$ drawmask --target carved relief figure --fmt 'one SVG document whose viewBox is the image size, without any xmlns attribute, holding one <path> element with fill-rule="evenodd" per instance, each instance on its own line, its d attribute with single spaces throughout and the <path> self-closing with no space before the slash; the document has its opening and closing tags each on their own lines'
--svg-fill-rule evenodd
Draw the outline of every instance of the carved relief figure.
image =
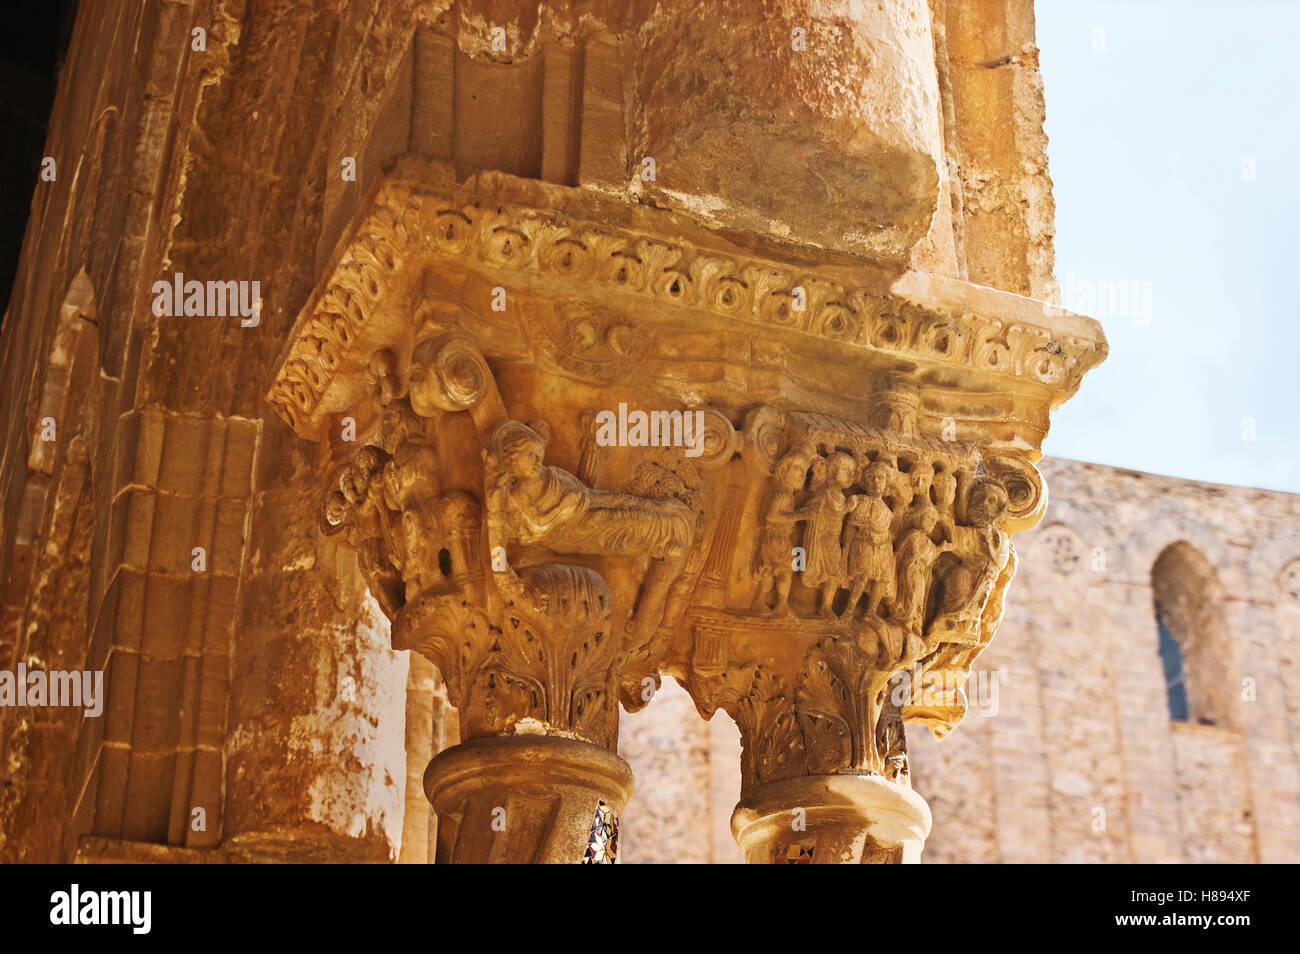
<svg viewBox="0 0 1300 954">
<path fill-rule="evenodd" d="M 942 592 L 937 614 L 926 634 L 931 647 L 942 641 L 969 642 L 978 639 L 979 621 L 991 592 L 1009 557 L 1009 536 L 996 525 L 1006 514 L 1008 499 L 1005 489 L 997 482 L 988 478 L 978 478 L 972 486 L 967 506 L 967 526 L 956 526 L 952 549 L 959 559 L 942 577 Z"/>
<path fill-rule="evenodd" d="M 825 487 L 814 495 L 808 506 L 809 511 L 804 539 L 807 552 L 807 565 L 801 580 L 804 584 L 820 590 L 819 614 L 824 617 L 834 616 L 832 605 L 837 592 L 847 580 L 841 541 L 844 519 L 850 503 L 844 492 L 853 482 L 856 466 L 852 456 L 842 452 L 834 452 L 826 461 L 827 482 Z"/>
<path fill-rule="evenodd" d="M 889 478 L 884 496 L 887 503 L 895 515 L 903 514 L 915 500 L 915 487 L 909 473 L 904 473 L 898 465 L 898 459 L 896 455 L 882 455 L 879 461 L 887 466 Z"/>
<path fill-rule="evenodd" d="M 938 509 L 934 504 L 931 495 L 935 469 L 926 461 L 918 461 L 912 467 L 907 477 L 910 488 L 910 499 L 907 507 L 898 511 L 896 515 L 895 528 L 896 534 L 931 521 L 931 514 L 937 521 Z"/>
<path fill-rule="evenodd" d="M 931 485 L 936 486 L 943 506 L 950 507 L 955 494 L 956 482 L 950 473 L 942 472 L 936 475 L 928 464 L 917 464 L 911 474 L 915 495 L 912 506 L 900 517 L 901 535 L 896 551 L 897 571 L 897 600 L 893 607 L 893 617 L 910 633 L 918 634 L 922 631 L 933 565 L 940 553 L 947 549 L 948 523 L 943 509 L 932 502 L 930 494 Z"/>
<path fill-rule="evenodd" d="M 636 618 L 631 621 L 634 632 L 652 630 L 661 619 L 667 591 L 683 565 L 695 531 L 695 515 L 685 503 L 673 497 L 648 498 L 588 487 L 566 470 L 543 463 L 547 442 L 544 423 L 531 427 L 513 420 L 500 425 L 492 440 L 493 453 L 489 455 L 490 508 L 489 523 L 494 540 L 514 539 L 527 545 L 542 544 L 558 552 L 650 557 L 654 562 L 648 569 Z"/>
<path fill-rule="evenodd" d="M 821 454 L 813 453 L 809 469 L 808 488 L 812 493 L 816 493 L 824 489 L 827 484 L 828 463 L 826 457 Z"/>
<path fill-rule="evenodd" d="M 846 532 L 847 575 L 851 586 L 849 600 L 843 615 L 852 616 L 865 590 L 867 597 L 866 616 L 875 616 L 882 600 L 892 600 L 895 590 L 895 570 L 891 531 L 893 514 L 883 497 L 889 486 L 892 468 L 884 462 L 874 462 L 865 467 L 864 482 L 867 494 L 851 496 Z"/>
<path fill-rule="evenodd" d="M 391 558 L 391 530 L 388 524 L 388 512 L 383 501 L 383 471 L 389 456 L 379 447 L 365 446 L 360 449 L 338 478 L 337 489 L 327 495 L 322 514 L 323 528 L 327 534 L 345 530 L 347 541 L 357 551 L 359 567 L 372 593 L 387 616 L 392 619 L 405 603 L 404 585 L 401 575 Z"/>
<path fill-rule="evenodd" d="M 383 475 L 384 499 L 388 508 L 396 512 L 400 521 L 401 570 L 413 593 L 422 592 L 440 579 L 438 554 L 441 536 L 436 504 L 440 489 L 437 482 L 438 464 L 435 449 L 425 435 L 422 422 L 405 401 L 391 403 L 385 410 L 381 427 L 385 449 L 391 456 L 385 465 Z"/>
<path fill-rule="evenodd" d="M 544 543 L 558 551 L 650 556 L 670 560 L 682 557 L 693 537 L 693 516 L 685 503 L 670 497 L 650 499 L 587 487 L 568 471 L 542 463 L 548 440 L 534 428 L 512 420 L 499 427 L 494 442 L 500 460 L 496 488 L 501 494 L 496 501 L 509 509 L 511 536 L 523 544 Z"/>
<path fill-rule="evenodd" d="M 943 471 L 934 475 L 932 484 L 936 508 L 939 515 L 938 527 L 942 529 L 946 539 L 951 540 L 955 523 L 955 502 L 957 490 L 957 481 L 954 473 Z"/>
<path fill-rule="evenodd" d="M 933 564 L 942 550 L 933 540 L 931 535 L 938 520 L 938 513 L 924 517 L 920 525 L 906 531 L 897 549 L 897 600 L 893 607 L 893 617 L 909 632 L 919 633 L 922 629 Z"/>
<path fill-rule="evenodd" d="M 801 453 L 791 451 L 776 464 L 775 477 L 777 486 L 767 510 L 760 542 L 758 582 L 759 586 L 755 609 L 767 612 L 775 612 L 786 616 L 789 612 L 789 595 L 793 579 L 793 552 L 796 537 L 795 532 L 798 522 L 807 518 L 809 510 L 795 507 L 795 495 L 803 486 L 808 468 L 808 460 Z M 774 589 L 776 598 L 774 604 L 769 600 Z"/>
</svg>

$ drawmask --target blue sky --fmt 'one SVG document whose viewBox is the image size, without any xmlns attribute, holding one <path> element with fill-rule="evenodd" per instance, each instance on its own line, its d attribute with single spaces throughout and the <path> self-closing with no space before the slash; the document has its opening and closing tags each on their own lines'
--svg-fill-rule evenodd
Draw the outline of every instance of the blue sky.
<svg viewBox="0 0 1300 954">
<path fill-rule="evenodd" d="M 1085 377 L 1080 393 L 1056 412 L 1044 453 L 1199 480 L 1300 492 L 1300 242 L 1300 0 L 1128 0 L 1124 2 L 1040 0 L 1035 4 L 1056 211 L 1056 274 L 1067 300 L 1063 302 L 1102 321 L 1111 346 L 1108 361 Z M 1101 301 L 1107 289 L 1130 294 Z"/>
</svg>

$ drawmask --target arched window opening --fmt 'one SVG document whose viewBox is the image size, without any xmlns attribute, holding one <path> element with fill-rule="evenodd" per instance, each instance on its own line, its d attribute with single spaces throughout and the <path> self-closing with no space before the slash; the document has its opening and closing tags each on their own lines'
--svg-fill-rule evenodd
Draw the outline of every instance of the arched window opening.
<svg viewBox="0 0 1300 954">
<path fill-rule="evenodd" d="M 1162 662 L 1169 711 L 1171 720 L 1186 722 L 1189 718 L 1183 659 L 1181 651 L 1165 623 L 1157 616 L 1159 636 L 1159 652 Z"/>
<path fill-rule="evenodd" d="M 1152 568 L 1152 583 L 1158 638 L 1156 650 L 1161 659 L 1171 720 L 1225 726 L 1233 724 L 1238 681 L 1235 672 L 1231 642 L 1224 610 L 1224 592 L 1216 570 L 1197 548 L 1183 540 L 1164 548 Z"/>
</svg>

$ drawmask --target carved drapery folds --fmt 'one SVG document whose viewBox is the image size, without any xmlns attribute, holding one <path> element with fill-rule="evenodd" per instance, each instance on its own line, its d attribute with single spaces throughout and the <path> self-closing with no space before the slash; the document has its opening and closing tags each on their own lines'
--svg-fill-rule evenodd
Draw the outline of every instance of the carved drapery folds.
<svg viewBox="0 0 1300 954">
<path fill-rule="evenodd" d="M 906 723 L 948 732 L 964 715 L 963 681 L 996 630 L 1016 560 L 1009 536 L 1041 518 L 1047 494 L 1033 463 L 1050 412 L 1106 350 L 1095 323 L 1002 293 L 928 276 L 810 270 L 752 258 L 662 214 L 507 176 L 486 175 L 461 184 L 436 163 L 404 161 L 376 187 L 295 329 L 268 398 L 295 429 L 322 444 L 331 464 L 321 527 L 354 549 L 370 589 L 391 621 L 394 648 L 419 650 L 441 669 L 467 741 L 497 736 L 566 736 L 614 749 L 619 708 L 640 709 L 665 673 L 687 686 L 705 717 L 722 708 L 741 726 L 743 792 L 803 777 L 874 777 L 890 790 L 907 787 Z M 923 829 L 914 805 L 905 812 L 909 833 Z M 355 443 L 339 439 L 346 418 L 355 426 Z M 745 831 L 772 828 L 761 811 Z"/>
</svg>

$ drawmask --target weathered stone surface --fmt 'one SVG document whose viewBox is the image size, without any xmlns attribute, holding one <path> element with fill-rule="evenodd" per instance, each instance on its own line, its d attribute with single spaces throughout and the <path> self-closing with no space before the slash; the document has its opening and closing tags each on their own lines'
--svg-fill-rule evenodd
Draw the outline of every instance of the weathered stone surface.
<svg viewBox="0 0 1300 954">
<path fill-rule="evenodd" d="M 924 0 L 880 4 L 816 3 L 794 0 L 766 5 L 761 18 L 745 3 L 700 4 L 688 2 L 660 3 L 635 33 L 634 161 L 654 160 L 654 179 L 634 178 L 636 191 L 727 231 L 773 236 L 788 242 L 871 257 L 883 263 L 905 265 L 918 242 L 928 234 L 939 200 L 939 164 L 943 161 L 938 86 L 928 12 Z"/>
<path fill-rule="evenodd" d="M 917 748 L 917 787 L 934 790 L 934 860 L 1153 862 L 1251 861 L 1296 862 L 1300 775 L 1295 758 L 1294 675 L 1300 625 L 1296 602 L 1287 591 L 1286 568 L 1300 553 L 1300 496 L 1212 485 L 1073 462 L 1046 459 L 1041 465 L 1054 497 L 1041 527 L 1021 537 L 1022 570 L 1001 631 L 985 665 L 1011 668 L 994 718 L 972 718 L 952 739 Z M 1157 645 L 1156 610 L 1194 596 L 1211 598 L 1183 638 L 1198 651 L 1183 654 L 1192 719 L 1171 722 Z M 988 803 L 960 793 L 992 788 L 997 818 L 1017 817 L 1015 828 L 1001 828 L 999 846 L 974 847 L 966 834 Z M 1164 580 L 1161 569 L 1182 551 L 1194 553 L 1209 575 L 1182 573 Z M 954 770 L 991 744 L 994 755 L 975 776 Z M 1022 812 L 1012 792 L 1033 792 L 1038 812 Z"/>
<path fill-rule="evenodd" d="M 730 815 L 740 796 L 739 766 L 740 746 L 738 729 L 723 713 L 706 722 L 700 719 L 689 696 L 674 680 L 665 680 L 649 705 L 621 721 L 619 751 L 629 764 L 637 781 L 637 792 L 620 819 L 623 844 L 619 863 L 707 863 L 718 864 L 743 863 L 743 857 L 730 831 Z"/>
<path fill-rule="evenodd" d="M 1034 465 L 1051 413 L 1107 353 L 1099 325 L 1051 306 L 1050 217 L 1029 2 L 1004 0 L 972 16 L 938 0 L 852 3 L 549 2 L 530 7 L 487 0 L 190 5 L 83 2 L 47 144 L 64 173 L 37 186 L 27 246 L 3 334 L 4 429 L 0 662 L 105 671 L 105 714 L 1 711 L 0 857 L 18 859 L 570 860 L 587 829 L 621 811 L 632 785 L 617 754 L 621 709 L 640 709 L 666 674 L 683 684 L 700 712 L 724 711 L 689 750 L 724 744 L 756 819 L 736 815 L 750 861 L 786 853 L 764 822 L 806 795 L 819 859 L 915 860 L 925 825 L 909 782 L 904 723 L 952 729 L 965 710 L 956 686 L 994 637 L 1017 560 L 1009 538 L 1039 521 L 1048 495 Z M 678 446 L 596 438 L 599 418 L 629 408 L 683 421 Z M 165 299 L 184 279 L 240 292 L 217 312 Z M 890 679 L 917 666 L 947 685 L 935 698 L 886 699 Z M 483 827 L 510 788 L 532 800 L 518 829 Z M 561 764 L 572 781 L 547 817 L 544 775 Z M 909 834 L 881 834 L 892 806 L 912 806 Z M 737 801 L 711 769 L 701 808 Z M 428 760 L 436 820 L 410 791 Z M 839 773 L 857 794 L 852 819 L 834 811 Z M 723 861 L 726 821 L 707 825 L 708 858 Z M 743 746 L 714 726 L 736 718 Z"/>
</svg>

